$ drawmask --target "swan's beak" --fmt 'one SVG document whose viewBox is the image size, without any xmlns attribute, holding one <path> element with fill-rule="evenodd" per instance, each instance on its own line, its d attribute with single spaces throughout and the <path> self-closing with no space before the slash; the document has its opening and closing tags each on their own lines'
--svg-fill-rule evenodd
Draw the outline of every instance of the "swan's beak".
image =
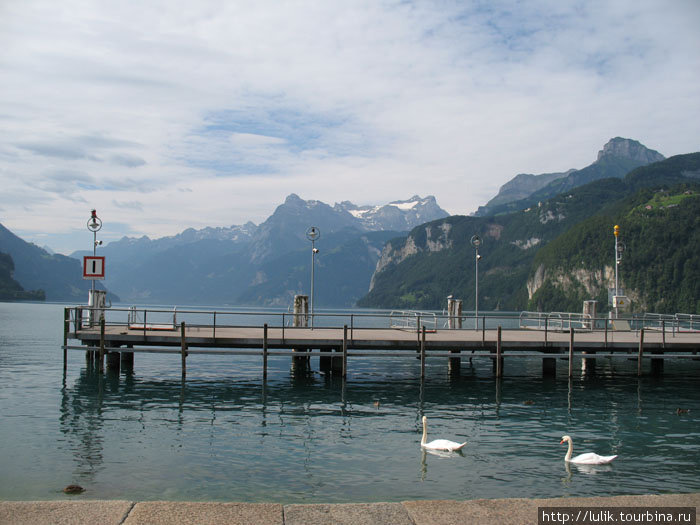
<svg viewBox="0 0 700 525">
<path fill-rule="evenodd" d="M 560 442 L 560 444 L 562 444 L 566 441 L 562 439 Z"/>
</svg>

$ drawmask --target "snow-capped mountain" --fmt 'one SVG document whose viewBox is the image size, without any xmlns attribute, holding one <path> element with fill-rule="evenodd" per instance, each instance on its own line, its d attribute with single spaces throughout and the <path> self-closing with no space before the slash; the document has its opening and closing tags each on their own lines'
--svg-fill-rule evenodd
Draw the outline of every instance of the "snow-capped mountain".
<svg viewBox="0 0 700 525">
<path fill-rule="evenodd" d="M 358 206 L 348 201 L 334 204 L 335 210 L 348 212 L 359 221 L 367 231 L 383 231 L 387 230 L 402 231 L 407 231 L 421 224 L 446 217 L 449 215 L 446 211 L 439 207 L 434 196 L 428 196 L 424 198 L 415 195 L 409 199 L 402 201 L 394 201 L 384 205 L 370 206 Z"/>
</svg>

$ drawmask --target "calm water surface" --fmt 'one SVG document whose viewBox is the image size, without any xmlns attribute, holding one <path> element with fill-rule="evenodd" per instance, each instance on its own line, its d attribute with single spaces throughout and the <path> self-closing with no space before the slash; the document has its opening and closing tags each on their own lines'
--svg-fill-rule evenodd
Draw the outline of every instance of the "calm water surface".
<svg viewBox="0 0 700 525">
<path fill-rule="evenodd" d="M 190 356 L 186 383 L 180 380 L 179 356 L 136 355 L 133 374 L 99 373 L 85 363 L 84 352 L 70 351 L 67 374 L 63 373 L 61 344 L 63 305 L 0 303 L 0 500 L 63 499 L 62 487 L 75 482 L 88 490 L 77 498 L 264 501 L 289 503 L 316 502 L 402 501 L 407 499 L 582 496 L 700 491 L 700 361 L 667 362 L 663 378 L 636 377 L 636 361 L 598 359 L 595 375 L 580 372 L 569 382 L 565 362 L 560 363 L 557 378 L 542 379 L 540 360 L 509 360 L 502 380 L 493 379 L 490 361 L 463 359 L 460 374 L 448 376 L 445 359 L 428 360 L 426 381 L 420 382 L 420 361 L 404 358 L 350 359 L 347 382 L 316 372 L 299 378 L 291 374 L 289 358 L 271 358 L 268 381 L 262 382 L 260 357 Z M 620 456 L 611 466 L 567 469 L 564 462 L 565 446 L 558 444 L 563 433 L 574 437 L 575 453 L 589 451 Z M 462 454 L 439 456 L 420 451 L 421 416 L 429 417 L 429 437 L 469 441 Z M 677 407 L 691 410 L 679 416 Z"/>
</svg>

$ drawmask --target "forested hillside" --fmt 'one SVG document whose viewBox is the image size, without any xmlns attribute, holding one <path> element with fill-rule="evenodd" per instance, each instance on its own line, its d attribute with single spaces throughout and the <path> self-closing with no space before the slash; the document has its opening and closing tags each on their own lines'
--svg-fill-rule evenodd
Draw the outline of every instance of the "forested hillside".
<svg viewBox="0 0 700 525">
<path fill-rule="evenodd" d="M 417 227 L 406 237 L 393 240 L 386 246 L 373 278 L 371 292 L 357 304 L 364 306 L 395 308 L 443 308 L 448 294 L 463 299 L 465 310 L 473 309 L 475 302 L 475 252 L 469 241 L 474 234 L 482 236 L 479 267 L 479 307 L 485 309 L 517 310 L 526 309 L 580 311 L 582 299 L 598 299 L 601 312 L 607 308 L 607 288 L 612 286 L 609 268 L 614 265 L 613 224 L 620 223 L 626 248 L 621 281 L 634 301 L 650 310 L 662 312 L 673 310 L 696 311 L 698 306 L 690 300 L 700 295 L 689 280 L 700 280 L 692 250 L 699 254 L 695 242 L 696 207 L 700 168 L 700 153 L 675 157 L 633 170 L 623 179 L 602 179 L 569 191 L 521 211 L 489 217 L 452 217 Z M 599 284 L 587 287 L 588 281 Z"/>
</svg>

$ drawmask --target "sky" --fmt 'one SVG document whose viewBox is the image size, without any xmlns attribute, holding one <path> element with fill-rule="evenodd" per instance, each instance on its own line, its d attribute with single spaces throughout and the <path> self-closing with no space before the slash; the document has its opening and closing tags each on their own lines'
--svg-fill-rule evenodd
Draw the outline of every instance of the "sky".
<svg viewBox="0 0 700 525">
<path fill-rule="evenodd" d="M 618 136 L 634 139 L 666 156 L 700 151 L 700 0 L 467 0 L 463 1 L 303 0 L 135 0 L 1 0 L 0 9 L 0 223 L 25 240 L 64 254 L 92 247 L 92 234 L 85 226 L 93 208 L 104 223 L 98 238 L 106 243 L 125 236 L 160 238 L 186 230 L 264 221 L 290 193 L 331 204 L 349 199 L 360 206 L 431 195 L 451 214 L 470 214 L 493 197 L 515 174 L 558 172 L 591 164 L 606 141 Z"/>
</svg>

